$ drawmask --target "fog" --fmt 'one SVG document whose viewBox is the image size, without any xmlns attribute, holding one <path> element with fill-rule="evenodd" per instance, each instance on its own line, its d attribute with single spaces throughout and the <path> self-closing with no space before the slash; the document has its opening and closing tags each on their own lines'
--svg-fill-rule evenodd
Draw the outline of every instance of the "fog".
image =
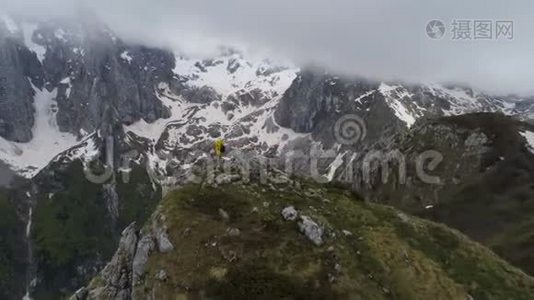
<svg viewBox="0 0 534 300">
<path fill-rule="evenodd" d="M 106 0 L 80 1 L 56 0 L 24 1 L 0 0 L 0 10 L 31 16 L 63 17 L 84 14 L 91 12 L 109 26 L 124 39 L 153 46 L 167 47 L 194 55 L 203 56 L 209 55 L 221 45 L 238 47 L 253 53 L 260 53 L 279 58 L 286 58 L 298 65 L 321 65 L 337 73 L 363 76 L 386 80 L 400 80 L 412 82 L 449 82 L 464 83 L 492 93 L 509 93 L 534 95 L 534 1 L 528 0 L 505 1 L 489 0 L 452 1 L 414 0 L 278 0 L 262 1 L 240 0 L 209 1 L 153 0 Z M 493 26 L 491 39 L 477 39 L 465 40 L 453 39 L 452 24 L 454 19 L 467 20 L 489 20 Z M 443 20 L 446 31 L 442 39 L 430 39 L 426 33 L 427 22 L 434 19 Z M 496 21 L 513 21 L 513 39 L 496 38 Z"/>
</svg>

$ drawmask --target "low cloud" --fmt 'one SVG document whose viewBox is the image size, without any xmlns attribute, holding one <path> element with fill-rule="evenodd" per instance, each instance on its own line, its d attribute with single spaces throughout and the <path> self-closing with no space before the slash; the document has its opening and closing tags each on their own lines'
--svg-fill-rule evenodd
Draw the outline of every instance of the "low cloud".
<svg viewBox="0 0 534 300">
<path fill-rule="evenodd" d="M 278 57 L 286 57 L 300 65 L 310 64 L 323 65 L 335 72 L 389 80 L 401 80 L 415 82 L 461 82 L 494 93 L 534 94 L 534 2 L 527 0 L 508 2 L 494 0 L 448 1 L 418 0 L 333 0 L 329 1 L 307 0 L 281 0 L 261 1 L 239 0 L 212 1 L 150 0 L 95 0 L 86 2 L 61 0 L 27 1 L 0 0 L 6 10 L 32 15 L 70 15 L 80 13 L 80 7 L 90 10 L 126 39 L 151 45 L 169 47 L 200 55 L 208 55 L 219 45 L 236 45 L 254 52 L 266 52 Z M 467 20 L 493 20 L 493 37 L 488 40 L 453 40 L 452 23 L 454 19 Z M 513 20 L 513 39 L 495 39 L 496 20 Z M 426 24 L 433 19 L 443 20 L 446 31 L 440 40 L 430 39 L 426 33 Z"/>
</svg>

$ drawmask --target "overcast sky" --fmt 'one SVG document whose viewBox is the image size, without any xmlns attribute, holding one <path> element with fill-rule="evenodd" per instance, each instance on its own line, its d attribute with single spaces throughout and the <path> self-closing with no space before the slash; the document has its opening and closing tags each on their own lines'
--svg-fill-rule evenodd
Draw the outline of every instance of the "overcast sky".
<svg viewBox="0 0 534 300">
<path fill-rule="evenodd" d="M 390 80 L 395 79 L 410 81 L 462 82 L 495 93 L 517 93 L 534 95 L 534 0 L 440 0 L 271 0 L 267 1 L 243 0 L 188 0 L 87 0 L 85 5 L 92 8 L 96 15 L 124 38 L 152 45 L 169 47 L 200 55 L 207 55 L 219 45 L 235 45 L 289 59 L 299 65 L 311 63 L 323 65 L 337 72 Z M 453 40 L 453 19 L 470 20 L 513 20 L 513 40 L 496 39 L 496 25 L 493 21 L 493 37 L 489 40 Z M 70 15 L 77 11 L 81 1 L 65 0 L 0 0 L 0 8 L 36 15 Z M 443 20 L 446 32 L 442 39 L 434 40 L 427 37 L 425 29 L 428 22 L 434 19 Z"/>
</svg>

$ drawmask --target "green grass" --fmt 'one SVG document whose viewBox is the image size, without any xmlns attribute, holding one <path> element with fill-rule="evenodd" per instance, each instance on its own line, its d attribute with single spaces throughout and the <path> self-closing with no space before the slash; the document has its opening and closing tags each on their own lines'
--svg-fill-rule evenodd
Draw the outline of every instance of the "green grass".
<svg viewBox="0 0 534 300">
<path fill-rule="evenodd" d="M 61 174 L 57 174 L 66 188 L 62 189 L 52 189 L 53 193 L 49 194 L 45 185 L 41 193 L 37 195 L 37 202 L 34 213 L 32 236 L 35 256 L 43 281 L 37 286 L 35 296 L 39 299 L 57 299 L 74 287 L 70 285 L 87 279 L 77 273 L 76 267 L 89 261 L 95 262 L 98 257 L 109 260 L 116 246 L 116 239 L 113 235 L 113 230 L 110 218 L 107 212 L 105 200 L 100 186 L 87 181 L 83 175 L 81 163 L 77 162 L 69 165 Z"/>
<path fill-rule="evenodd" d="M 43 299 L 56 299 L 68 294 L 80 286 L 93 275 L 93 270 L 89 269 L 85 275 L 80 275 L 77 270 L 77 266 L 91 266 L 99 263 L 99 268 L 111 258 L 116 248 L 122 229 L 132 222 L 144 223 L 150 216 L 161 198 L 161 190 L 158 186 L 155 191 L 144 169 L 137 167 L 133 168 L 129 183 L 118 182 L 116 189 L 119 199 L 119 216 L 115 222 L 107 208 L 103 186 L 89 182 L 83 175 L 83 165 L 79 162 L 74 162 L 63 168 L 57 170 L 54 179 L 46 178 L 40 183 L 41 191 L 38 195 L 37 203 L 34 213 L 32 236 L 34 243 L 36 260 L 43 278 L 36 290 L 36 298 Z M 60 182 L 64 188 L 54 187 L 55 182 Z"/>
<path fill-rule="evenodd" d="M 216 299 L 239 299 L 247 295 L 260 299 L 274 298 L 291 299 L 465 299 L 468 294 L 477 299 L 531 299 L 534 294 L 534 280 L 506 263 L 488 250 L 445 226 L 402 215 L 392 208 L 365 203 L 336 186 L 323 188 L 304 182 L 303 189 L 290 192 L 277 191 L 254 185 L 227 185 L 216 188 L 194 185 L 190 185 L 169 194 L 153 216 L 153 220 L 164 220 L 170 238 L 175 247 L 173 252 L 165 254 L 154 254 L 150 259 L 144 283 L 135 290 L 138 296 L 149 292 L 162 299 L 195 299 L 204 295 Z M 288 205 L 292 205 L 325 227 L 325 244 L 317 248 L 299 232 L 295 222 L 284 221 L 280 214 L 281 210 Z M 169 275 L 166 281 L 158 281 L 155 276 L 162 268 Z M 228 236 L 228 228 L 240 228 L 239 236 Z M 230 216 L 227 220 L 220 213 L 221 208 Z M 352 235 L 345 235 L 342 230 L 349 230 Z"/>
<path fill-rule="evenodd" d="M 489 247 L 511 263 L 532 275 L 534 271 L 534 243 L 530 234 L 534 229 L 534 222 L 530 221 L 534 211 L 534 157 L 525 146 L 523 137 L 518 133 L 522 130 L 533 130 L 532 126 L 504 115 L 488 113 L 478 113 L 430 120 L 422 126 L 416 126 L 398 146 L 408 157 L 408 173 L 411 177 L 407 185 L 398 185 L 393 182 L 378 186 L 366 196 L 379 202 L 394 206 L 404 211 L 424 218 L 443 223 L 462 232 Z M 414 163 L 418 154 L 430 149 L 435 150 L 443 155 L 443 159 L 438 168 L 429 173 L 440 178 L 443 185 L 434 185 L 421 182 L 416 175 Z M 465 145 L 466 139 L 474 134 L 487 136 L 487 143 L 475 149 Z M 425 206 L 430 204 L 435 207 L 427 210 Z"/>
</svg>

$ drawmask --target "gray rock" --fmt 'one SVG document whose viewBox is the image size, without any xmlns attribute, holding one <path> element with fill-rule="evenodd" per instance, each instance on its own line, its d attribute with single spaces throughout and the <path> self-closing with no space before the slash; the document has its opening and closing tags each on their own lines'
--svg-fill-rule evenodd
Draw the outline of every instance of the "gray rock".
<svg viewBox="0 0 534 300">
<path fill-rule="evenodd" d="M 342 233 L 346 236 L 352 236 L 352 232 L 351 232 L 347 230 L 342 230 Z"/>
<path fill-rule="evenodd" d="M 324 228 L 320 226 L 309 217 L 307 216 L 302 216 L 300 217 L 300 221 L 298 224 L 300 231 L 311 241 L 317 246 L 321 246 L 322 245 L 324 241 L 323 240 Z"/>
<path fill-rule="evenodd" d="M 189 102 L 195 103 L 206 104 L 221 100 L 220 97 L 212 87 L 204 86 L 199 88 L 197 87 L 189 87 L 184 85 L 180 83 L 172 82 L 171 85 L 171 90 L 177 94 L 182 96 Z"/>
<path fill-rule="evenodd" d="M 163 229 L 159 231 L 156 237 L 157 238 L 158 248 L 159 252 L 164 253 L 170 252 L 170 251 L 174 250 L 174 246 L 173 245 L 168 238 L 166 231 L 164 231 Z"/>
<path fill-rule="evenodd" d="M 99 299 L 103 298 L 120 299 L 128 299 L 123 297 L 120 295 L 129 294 L 131 290 L 131 263 L 136 251 L 138 238 L 136 230 L 136 224 L 132 223 L 127 228 L 123 230 L 118 248 L 111 260 L 100 273 L 104 285 L 102 286 L 88 291 L 89 299 Z"/>
<path fill-rule="evenodd" d="M 221 136 L 221 129 L 216 126 L 209 126 L 208 129 L 208 134 L 213 138 L 217 138 Z"/>
<path fill-rule="evenodd" d="M 166 271 L 162 269 L 163 270 L 158 271 L 158 272 L 155 276 L 156 279 L 162 281 L 166 281 L 168 277 Z"/>
<path fill-rule="evenodd" d="M 232 237 L 235 237 L 240 235 L 240 230 L 237 228 L 229 228 L 227 231 L 228 235 Z"/>
<path fill-rule="evenodd" d="M 235 70 L 236 72 L 238 68 L 239 70 L 240 65 L 237 59 L 230 59 L 227 66 L 227 71 L 231 74 L 235 73 Z"/>
<path fill-rule="evenodd" d="M 218 211 L 219 213 L 219 214 L 224 221 L 228 221 L 230 218 L 229 214 L 226 211 L 221 208 L 220 207 Z"/>
<path fill-rule="evenodd" d="M 139 236 L 135 229 L 135 223 L 130 224 L 123 232 L 118 249 L 112 259 L 101 272 L 99 276 L 102 280 L 99 280 L 96 286 L 89 286 L 89 299 L 122 299 L 127 300 L 136 298 L 135 286 L 142 283 L 145 275 L 146 266 L 150 256 L 156 249 L 163 253 L 174 250 L 174 248 L 167 235 L 164 225 L 155 220 L 165 221 L 165 217 L 161 215 L 152 218 L 152 223 L 144 229 L 143 233 Z M 167 277 L 166 273 L 160 271 L 156 277 L 160 280 L 165 280 Z"/>
<path fill-rule="evenodd" d="M 298 211 L 292 206 L 287 206 L 289 207 L 284 208 L 281 213 L 283 217 L 286 221 L 294 221 L 297 219 L 298 215 Z"/>
<path fill-rule="evenodd" d="M 132 263 L 132 270 L 133 284 L 136 285 L 141 279 L 144 274 L 146 265 L 148 261 L 150 255 L 155 248 L 154 239 L 151 233 L 143 236 L 139 241 L 137 247 Z"/>
<path fill-rule="evenodd" d="M 87 299 L 88 293 L 88 292 L 87 288 L 83 287 L 76 291 L 74 295 L 74 299 L 72 300 L 83 300 Z"/>
<path fill-rule="evenodd" d="M 232 111 L 236 108 L 236 104 L 232 102 L 226 101 L 224 101 L 221 105 L 222 110 L 225 114 L 230 111 Z"/>
<path fill-rule="evenodd" d="M 215 179 L 216 184 L 226 184 L 238 181 L 241 179 L 241 176 L 236 174 L 219 174 Z"/>
</svg>

